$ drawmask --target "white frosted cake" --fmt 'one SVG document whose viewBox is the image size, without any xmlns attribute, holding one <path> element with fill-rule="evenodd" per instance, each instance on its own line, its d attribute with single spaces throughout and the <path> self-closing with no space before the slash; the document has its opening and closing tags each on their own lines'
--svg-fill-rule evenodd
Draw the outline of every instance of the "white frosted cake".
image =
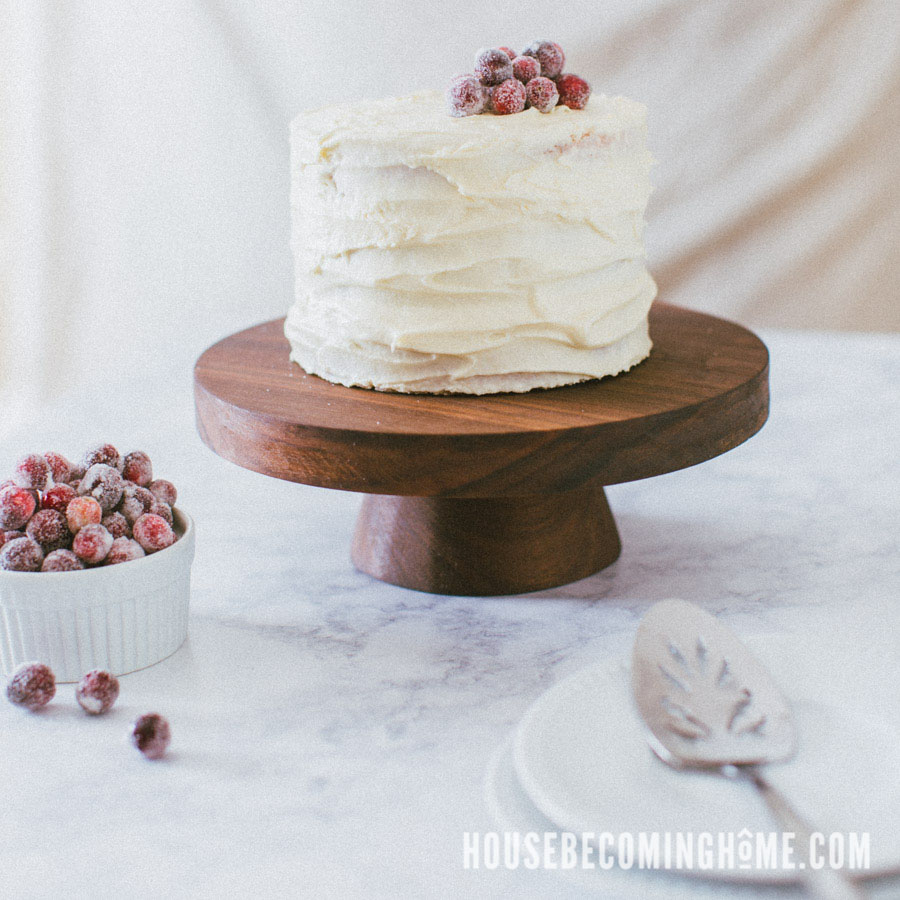
<svg viewBox="0 0 900 900">
<path fill-rule="evenodd" d="M 584 110 L 558 106 L 546 115 L 531 107 L 516 115 L 448 116 L 438 91 L 303 112 L 292 123 L 292 240 L 296 273 L 296 298 L 284 325 L 293 359 L 305 370 L 333 382 L 388 391 L 479 394 L 553 387 L 623 373 L 651 352 L 646 318 L 657 289 L 645 265 L 643 218 L 650 191 L 651 157 L 646 147 L 646 108 L 624 97 L 592 96 Z"/>
</svg>

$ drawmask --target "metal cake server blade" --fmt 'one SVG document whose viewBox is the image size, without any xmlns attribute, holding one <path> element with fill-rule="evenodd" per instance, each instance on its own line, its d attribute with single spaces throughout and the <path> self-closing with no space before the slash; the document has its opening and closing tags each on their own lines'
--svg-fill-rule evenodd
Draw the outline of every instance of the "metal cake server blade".
<svg viewBox="0 0 900 900">
<path fill-rule="evenodd" d="M 649 729 L 649 744 L 658 757 L 675 769 L 709 769 L 730 778 L 745 777 L 755 785 L 784 831 L 794 832 L 798 872 L 811 896 L 829 900 L 861 900 L 863 893 L 843 872 L 827 868 L 812 869 L 809 860 L 810 836 L 815 830 L 794 810 L 788 800 L 764 778 L 758 767 L 766 763 L 786 760 L 796 753 L 796 734 L 791 707 L 765 668 L 726 626 L 693 604 L 676 600 L 658 602 L 644 616 L 638 628 L 632 656 L 632 691 L 639 711 Z"/>
</svg>

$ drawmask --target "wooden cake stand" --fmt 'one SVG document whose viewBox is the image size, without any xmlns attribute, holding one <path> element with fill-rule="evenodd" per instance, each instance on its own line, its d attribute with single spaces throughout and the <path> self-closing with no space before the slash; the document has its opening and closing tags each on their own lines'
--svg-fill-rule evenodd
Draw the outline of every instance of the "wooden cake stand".
<svg viewBox="0 0 900 900">
<path fill-rule="evenodd" d="M 763 427 L 768 411 L 768 352 L 758 337 L 734 323 L 656 302 L 649 317 L 654 348 L 648 359 L 625 375 L 567 387 L 487 396 L 393 394 L 335 385 L 307 373 L 290 361 L 280 319 L 229 336 L 204 352 L 195 366 L 195 400 L 200 436 L 213 451 L 243 467 L 284 480 L 367 494 L 357 524 L 351 555 L 357 568 L 384 581 L 428 592 L 479 596 L 518 593 L 553 587 L 585 577 L 611 564 L 620 553 L 620 540 L 602 486 L 651 477 L 697 464 L 737 446 Z"/>
</svg>

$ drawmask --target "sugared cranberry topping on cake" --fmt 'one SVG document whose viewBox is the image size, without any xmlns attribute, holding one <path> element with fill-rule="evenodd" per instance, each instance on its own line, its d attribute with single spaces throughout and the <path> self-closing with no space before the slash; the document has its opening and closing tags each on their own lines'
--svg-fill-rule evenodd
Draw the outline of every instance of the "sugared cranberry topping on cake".
<svg viewBox="0 0 900 900">
<path fill-rule="evenodd" d="M 513 74 L 515 78 L 525 84 L 534 78 L 540 76 L 540 64 L 537 59 L 529 56 L 519 56 L 513 62 Z"/>
<path fill-rule="evenodd" d="M 492 90 L 491 97 L 493 111 L 499 115 L 514 114 L 520 112 L 525 108 L 526 96 L 525 86 L 515 78 L 509 78 Z"/>
<path fill-rule="evenodd" d="M 148 485 L 153 479 L 152 465 L 149 456 L 145 453 L 141 451 L 133 451 L 125 456 L 123 464 L 122 477 L 129 481 L 142 486 Z"/>
<path fill-rule="evenodd" d="M 59 572 L 80 570 L 85 568 L 84 563 L 69 549 L 56 549 L 47 555 L 41 567 L 41 572 Z"/>
<path fill-rule="evenodd" d="M 41 494 L 41 508 L 45 510 L 50 509 L 64 514 L 69 503 L 76 495 L 75 490 L 67 484 L 66 483 L 56 484 Z"/>
<path fill-rule="evenodd" d="M 166 520 L 158 515 L 147 513 L 140 517 L 133 525 L 133 537 L 148 554 L 164 549 L 174 543 L 175 537 L 173 530 Z"/>
<path fill-rule="evenodd" d="M 39 544 L 27 535 L 7 542 L 0 549 L 0 569 L 15 572 L 36 572 L 40 569 L 44 559 L 44 555 Z"/>
<path fill-rule="evenodd" d="M 104 565 L 111 565 L 118 564 L 140 558 L 146 555 L 144 549 L 133 539 L 126 537 L 118 537 L 113 542 L 109 552 L 104 560 Z"/>
<path fill-rule="evenodd" d="M 584 109 L 592 92 L 588 82 L 576 75 L 568 73 L 559 77 L 556 82 L 559 93 L 559 104 L 567 106 L 572 109 L 579 110 Z"/>
<path fill-rule="evenodd" d="M 557 104 L 559 97 L 557 86 L 551 79 L 540 76 L 530 80 L 526 86 L 526 95 L 528 102 L 542 113 L 549 113 Z"/>
<path fill-rule="evenodd" d="M 26 535 L 39 544 L 45 554 L 64 547 L 69 543 L 71 536 L 65 516 L 61 513 L 52 509 L 45 509 L 36 513 L 27 524 Z"/>
<path fill-rule="evenodd" d="M 107 464 L 97 463 L 89 468 L 82 479 L 79 486 L 79 494 L 92 496 L 98 501 L 104 513 L 111 512 L 118 504 L 123 495 L 124 483 L 122 477 L 117 469 Z"/>
<path fill-rule="evenodd" d="M 100 524 L 89 524 L 80 529 L 73 539 L 72 549 L 76 556 L 88 565 L 97 565 L 104 561 L 112 546 L 113 539 L 109 532 Z"/>
<path fill-rule="evenodd" d="M 20 665 L 12 674 L 7 685 L 7 698 L 14 704 L 22 706 L 33 711 L 44 706 L 54 697 L 56 689 L 54 672 L 46 665 L 38 662 L 31 662 Z"/>
<path fill-rule="evenodd" d="M 14 480 L 19 487 L 35 490 L 42 490 L 46 487 L 50 472 L 50 468 L 44 457 L 38 454 L 30 454 L 20 458 L 15 467 Z"/>
<path fill-rule="evenodd" d="M 86 452 L 81 462 L 85 471 L 95 464 L 102 464 L 110 466 L 121 472 L 123 465 L 121 457 L 117 449 L 112 445 L 107 443 L 98 446 Z"/>
<path fill-rule="evenodd" d="M 545 77 L 556 78 L 562 71 L 565 61 L 565 55 L 561 47 L 554 42 L 546 40 L 534 40 L 520 55 L 536 58 L 540 64 L 541 69 L 540 74 Z"/>
<path fill-rule="evenodd" d="M 85 712 L 93 715 L 97 715 L 107 712 L 114 704 L 119 694 L 120 688 L 118 679 L 108 671 L 96 669 L 85 674 L 81 679 L 76 688 L 75 693 L 76 700 Z"/>
<path fill-rule="evenodd" d="M 480 79 L 482 84 L 487 86 L 498 85 L 508 79 L 512 78 L 513 72 L 511 59 L 504 51 L 498 48 L 482 49 L 476 56 L 474 68 L 475 75 Z"/>
<path fill-rule="evenodd" d="M 134 723 L 131 736 L 134 746 L 146 757 L 150 759 L 160 759 L 165 753 L 170 741 L 170 727 L 168 721 L 157 713 L 150 713 L 140 716 Z"/>
<path fill-rule="evenodd" d="M 447 106 L 451 116 L 462 117 L 480 114 L 484 109 L 487 97 L 487 90 L 474 75 L 458 76 L 449 86 L 446 93 Z"/>
<path fill-rule="evenodd" d="M 75 535 L 84 527 L 91 524 L 100 524 L 103 514 L 101 507 L 97 500 L 92 497 L 75 497 L 66 508 L 66 516 L 69 529 Z"/>
<path fill-rule="evenodd" d="M 9 485 L 0 491 L 0 527 L 4 530 L 16 530 L 22 528 L 35 512 L 37 506 L 36 495 L 31 490 L 14 485 Z"/>
</svg>

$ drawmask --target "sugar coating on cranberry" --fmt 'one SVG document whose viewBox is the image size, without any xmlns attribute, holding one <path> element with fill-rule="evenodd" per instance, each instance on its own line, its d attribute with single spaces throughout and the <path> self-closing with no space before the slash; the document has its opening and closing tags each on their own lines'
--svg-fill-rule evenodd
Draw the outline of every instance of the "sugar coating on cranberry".
<svg viewBox="0 0 900 900">
<path fill-rule="evenodd" d="M 175 535 L 171 527 L 165 519 L 158 515 L 147 513 L 140 517 L 133 525 L 133 537 L 147 553 L 152 553 L 169 547 L 175 540 Z"/>
<path fill-rule="evenodd" d="M 587 81 L 574 74 L 568 73 L 559 77 L 556 82 L 559 93 L 559 105 L 565 105 L 571 109 L 578 110 L 584 109 L 590 96 L 591 88 Z"/>
<path fill-rule="evenodd" d="M 52 551 L 45 558 L 41 567 L 41 572 L 59 572 L 80 570 L 85 568 L 84 563 L 69 549 L 62 548 Z"/>
<path fill-rule="evenodd" d="M 135 747 L 148 759 L 159 759 L 164 755 L 169 744 L 171 735 L 169 723 L 164 717 L 155 713 L 141 715 L 134 723 L 131 734 L 131 740 Z"/>
<path fill-rule="evenodd" d="M 448 87 L 446 93 L 446 101 L 449 114 L 454 117 L 463 117 L 480 114 L 484 109 L 487 98 L 487 90 L 474 75 L 456 77 Z"/>
<path fill-rule="evenodd" d="M 67 546 L 71 537 L 66 518 L 62 513 L 52 509 L 45 509 L 36 513 L 27 524 L 26 535 L 39 544 L 45 554 Z"/>
<path fill-rule="evenodd" d="M 37 506 L 36 495 L 31 490 L 15 485 L 10 485 L 0 490 L 0 527 L 4 530 L 16 530 L 22 528 L 28 521 L 35 511 Z"/>
<path fill-rule="evenodd" d="M 148 488 L 152 494 L 170 506 L 174 507 L 177 500 L 177 490 L 172 482 L 162 479 L 158 479 L 151 482 L 148 486 Z"/>
<path fill-rule="evenodd" d="M 38 454 L 30 454 L 20 458 L 15 467 L 14 480 L 17 485 L 23 488 L 35 490 L 42 490 L 46 487 L 50 472 L 50 468 L 45 458 Z"/>
<path fill-rule="evenodd" d="M 114 539 L 124 537 L 131 538 L 131 527 L 129 523 L 121 512 L 113 512 L 106 516 L 101 520 L 101 524 L 110 532 Z"/>
<path fill-rule="evenodd" d="M 50 509 L 64 514 L 68 505 L 76 495 L 75 491 L 70 485 L 62 483 L 54 485 L 41 494 L 41 509 L 45 510 Z"/>
<path fill-rule="evenodd" d="M 114 565 L 130 561 L 144 557 L 146 554 L 143 548 L 134 540 L 128 537 L 119 537 L 114 539 L 108 554 L 104 560 L 104 565 Z"/>
<path fill-rule="evenodd" d="M 487 48 L 479 51 L 475 58 L 474 72 L 483 85 L 490 86 L 499 84 L 512 77 L 512 62 L 510 57 L 502 50 L 498 48 Z"/>
<path fill-rule="evenodd" d="M 91 524 L 100 524 L 103 516 L 103 511 L 97 500 L 92 497 L 84 496 L 73 498 L 66 507 L 66 516 L 69 529 L 75 535 L 84 527 Z"/>
<path fill-rule="evenodd" d="M 539 61 L 533 57 L 529 56 L 520 56 L 513 60 L 513 74 L 515 78 L 525 84 L 537 77 L 541 75 L 541 69 Z"/>
<path fill-rule="evenodd" d="M 149 512 L 159 516 L 166 520 L 170 527 L 174 527 L 174 518 L 172 508 L 166 503 L 155 498 Z"/>
<path fill-rule="evenodd" d="M 531 80 L 526 86 L 526 96 L 530 105 L 542 113 L 550 113 L 557 104 L 559 97 L 557 86 L 551 79 L 540 76 Z"/>
<path fill-rule="evenodd" d="M 142 451 L 132 451 L 125 456 L 123 463 L 122 475 L 125 479 L 141 486 L 146 486 L 153 480 L 152 465 L 151 461 L 148 455 Z"/>
<path fill-rule="evenodd" d="M 525 109 L 526 95 L 526 88 L 521 82 L 511 77 L 493 89 L 491 95 L 492 111 L 498 115 L 505 115 L 518 113 Z"/>
<path fill-rule="evenodd" d="M 96 463 L 89 468 L 82 479 L 79 486 L 79 494 L 93 496 L 98 502 L 104 512 L 110 512 L 117 506 L 123 495 L 124 483 L 121 475 L 116 468 L 102 463 Z"/>
<path fill-rule="evenodd" d="M 72 463 L 63 455 L 54 451 L 43 453 L 44 458 L 49 466 L 51 476 L 54 483 L 60 484 L 69 482 L 72 478 Z"/>
<path fill-rule="evenodd" d="M 546 40 L 534 40 L 520 55 L 536 58 L 540 64 L 541 69 L 540 74 L 545 77 L 556 78 L 562 71 L 565 61 L 565 55 L 561 47 L 554 42 Z"/>
<path fill-rule="evenodd" d="M 36 710 L 44 706 L 54 697 L 56 689 L 54 672 L 46 665 L 38 662 L 28 662 L 21 665 L 12 673 L 7 685 L 7 698 L 14 704 L 19 705 L 31 710 Z"/>
<path fill-rule="evenodd" d="M 75 698 L 84 711 L 93 715 L 99 715 L 108 711 L 114 704 L 119 695 L 120 687 L 118 679 L 107 670 L 95 669 L 82 676 L 75 690 Z"/>
<path fill-rule="evenodd" d="M 93 448 L 87 451 L 84 455 L 81 462 L 84 469 L 86 471 L 95 464 L 102 464 L 110 466 L 121 472 L 123 467 L 123 461 L 118 451 L 112 444 L 106 443 Z"/>
<path fill-rule="evenodd" d="M 26 536 L 6 542 L 0 550 L 0 569 L 15 572 L 34 572 L 39 571 L 44 559 L 44 555 L 40 545 L 30 537 Z"/>
<path fill-rule="evenodd" d="M 134 522 L 143 514 L 150 511 L 153 504 L 158 498 L 146 488 L 125 482 L 122 499 L 118 511 L 122 513 L 129 525 L 133 526 Z"/>
<path fill-rule="evenodd" d="M 81 528 L 73 539 L 72 550 L 82 561 L 90 565 L 97 565 L 103 562 L 110 550 L 113 543 L 113 536 L 101 524 L 89 524 Z"/>
</svg>

